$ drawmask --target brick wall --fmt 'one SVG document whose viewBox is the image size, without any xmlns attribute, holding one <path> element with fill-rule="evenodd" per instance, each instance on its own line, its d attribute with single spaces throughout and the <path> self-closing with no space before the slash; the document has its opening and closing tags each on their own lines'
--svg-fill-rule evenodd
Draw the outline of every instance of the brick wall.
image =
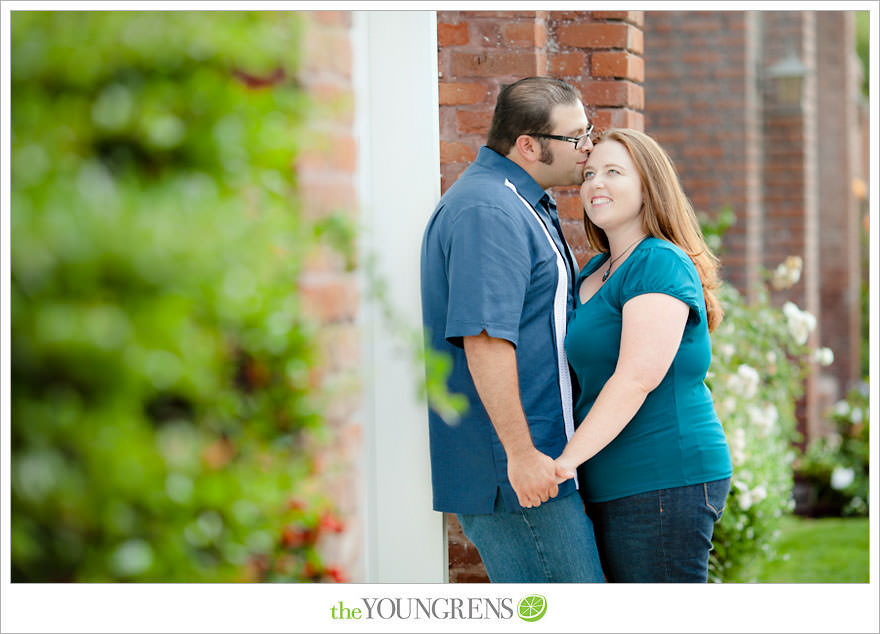
<svg viewBox="0 0 880 634">
<path fill-rule="evenodd" d="M 584 12 L 562 11 L 439 11 L 438 16 L 438 46 L 441 164 L 441 189 L 445 192 L 471 162 L 485 141 L 497 97 L 501 87 L 525 76 L 549 75 L 561 78 L 579 87 L 590 119 L 600 129 L 612 126 L 643 128 L 644 93 L 641 84 L 644 77 L 642 19 L 643 11 L 604 11 Z M 582 228 L 582 210 L 576 188 L 559 188 L 553 192 L 558 203 L 563 230 L 581 264 L 590 256 Z"/>
<path fill-rule="evenodd" d="M 858 101 L 860 74 L 855 54 L 853 14 L 849 12 L 818 12 L 816 20 L 817 36 L 818 105 L 820 112 L 837 112 L 835 116 L 821 117 L 818 168 L 821 283 L 820 302 L 824 313 L 834 306 L 842 306 L 849 315 L 822 319 L 821 343 L 833 349 L 836 362 L 823 373 L 833 376 L 839 389 L 828 395 L 827 401 L 842 396 L 849 385 L 860 378 L 859 315 L 861 268 L 859 249 L 851 247 L 859 243 L 861 216 L 851 179 L 860 175 L 858 168 L 858 142 L 852 138 L 852 130 L 858 127 Z"/>
<path fill-rule="evenodd" d="M 526 76 L 549 75 L 566 80 L 580 89 L 590 119 L 597 128 L 624 127 L 643 128 L 644 80 L 642 11 L 439 11 L 438 17 L 439 114 L 441 158 L 441 189 L 445 192 L 473 160 L 486 139 L 498 93 L 502 86 Z M 463 535 L 454 515 L 447 517 L 449 541 L 449 573 L 451 582 L 486 582 L 487 578 L 478 553 Z M 586 242 L 582 222 L 582 209 L 576 188 L 557 188 L 553 193 L 558 203 L 563 230 L 582 266 L 591 254 Z"/>
<path fill-rule="evenodd" d="M 816 371 L 807 380 L 806 395 L 799 407 L 801 431 L 814 435 L 822 432 L 822 418 L 828 405 L 857 377 L 858 352 L 858 204 L 851 191 L 851 179 L 859 174 L 859 125 L 854 96 L 858 73 L 853 54 L 852 15 L 846 12 L 778 11 L 724 12 L 649 12 L 645 13 L 646 105 L 646 131 L 656 137 L 673 156 L 686 191 L 698 210 L 714 212 L 729 204 L 739 220 L 726 236 L 721 256 L 723 278 L 745 293 L 760 279 L 761 268 L 772 269 L 789 255 L 800 255 L 805 263 L 801 282 L 788 291 L 774 293 L 774 302 L 793 301 L 817 316 L 819 327 L 811 337 L 811 345 L 829 345 L 835 353 L 836 363 L 820 376 Z M 772 77 L 773 66 L 794 53 L 806 69 L 801 100 L 786 104 Z"/>
<path fill-rule="evenodd" d="M 341 570 L 340 580 L 363 580 L 361 544 L 363 540 L 362 513 L 356 484 L 360 481 L 358 466 L 361 447 L 361 425 L 356 416 L 361 403 L 356 381 L 360 361 L 359 346 L 360 338 L 355 322 L 358 305 L 357 281 L 354 273 L 346 270 L 345 258 L 328 248 L 316 248 L 310 254 L 299 284 L 306 312 L 320 323 L 318 341 L 324 362 L 312 379 L 328 397 L 325 405 L 330 439 L 322 442 L 316 441 L 312 451 L 315 472 L 322 474 L 321 492 L 334 502 L 345 527 L 341 533 L 330 533 L 323 536 L 320 545 L 326 564 Z M 319 219 L 333 212 L 355 213 L 357 208 L 356 177 L 357 148 L 353 131 L 354 121 L 352 71 L 351 14 L 345 11 L 303 11 L 306 22 L 303 69 L 300 78 L 314 103 L 303 150 L 295 165 L 305 218 Z"/>
<path fill-rule="evenodd" d="M 752 84 L 754 72 L 747 62 L 756 54 L 750 35 L 748 16 L 745 12 L 652 12 L 645 15 L 646 94 L 645 128 L 669 153 L 675 164 L 686 192 L 697 211 L 715 213 L 724 207 L 731 207 L 739 219 L 755 215 L 755 204 L 759 196 L 760 147 L 764 130 L 754 120 L 761 106 L 756 91 L 746 89 Z M 748 231 L 749 223 L 739 221 L 724 237 L 723 277 L 742 290 L 748 287 L 747 271 L 756 266 L 759 253 L 758 236 Z"/>
</svg>

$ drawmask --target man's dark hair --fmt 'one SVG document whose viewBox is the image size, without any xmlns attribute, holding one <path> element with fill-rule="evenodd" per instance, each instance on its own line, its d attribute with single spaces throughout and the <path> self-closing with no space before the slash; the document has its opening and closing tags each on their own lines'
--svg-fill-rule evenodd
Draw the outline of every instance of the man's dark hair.
<svg viewBox="0 0 880 634">
<path fill-rule="evenodd" d="M 579 101 L 580 96 L 574 87 L 561 80 L 549 77 L 528 77 L 506 86 L 499 93 L 487 141 L 487 146 L 501 155 L 506 156 L 520 135 L 528 133 L 550 133 L 552 124 L 550 117 L 553 106 L 571 104 Z"/>
</svg>

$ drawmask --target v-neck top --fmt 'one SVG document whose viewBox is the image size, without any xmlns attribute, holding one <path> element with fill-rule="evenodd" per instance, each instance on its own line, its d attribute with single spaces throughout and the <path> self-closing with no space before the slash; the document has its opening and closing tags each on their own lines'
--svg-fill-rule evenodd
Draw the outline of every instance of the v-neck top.
<svg viewBox="0 0 880 634">
<path fill-rule="evenodd" d="M 606 382 L 614 372 L 619 357 L 623 305 L 631 299 L 644 293 L 663 293 L 679 299 L 689 307 L 689 314 L 679 348 L 667 373 L 657 388 L 650 392 L 639 410 L 617 437 L 582 466 L 581 493 L 588 501 L 601 502 L 658 489 L 690 485 L 730 477 L 732 469 L 728 446 L 705 379 L 711 360 L 711 347 L 701 282 L 694 263 L 680 248 L 665 240 L 649 237 L 641 242 L 588 300 L 581 304 L 579 289 L 583 280 L 609 261 L 607 254 L 597 255 L 586 264 L 578 277 L 575 293 L 576 308 L 568 327 L 564 348 L 579 383 L 580 395 L 575 407 L 576 425 L 583 421 Z"/>
</svg>

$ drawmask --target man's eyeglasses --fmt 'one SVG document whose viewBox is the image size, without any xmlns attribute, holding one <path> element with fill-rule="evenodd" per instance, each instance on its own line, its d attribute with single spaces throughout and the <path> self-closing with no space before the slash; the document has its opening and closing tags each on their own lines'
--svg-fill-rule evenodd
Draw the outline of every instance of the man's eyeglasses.
<svg viewBox="0 0 880 634">
<path fill-rule="evenodd" d="M 529 136 L 545 138 L 571 142 L 575 145 L 575 149 L 579 150 L 583 149 L 590 138 L 593 131 L 593 126 L 591 123 L 585 133 L 576 137 L 565 136 L 539 133 L 527 133 Z"/>
</svg>

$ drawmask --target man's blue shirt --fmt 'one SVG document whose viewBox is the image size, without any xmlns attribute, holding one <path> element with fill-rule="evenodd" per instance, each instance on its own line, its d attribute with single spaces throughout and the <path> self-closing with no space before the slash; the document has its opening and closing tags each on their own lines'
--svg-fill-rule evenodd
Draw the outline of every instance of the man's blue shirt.
<svg viewBox="0 0 880 634">
<path fill-rule="evenodd" d="M 431 465 L 435 511 L 475 514 L 492 513 L 499 490 L 508 511 L 521 508 L 507 478 L 507 457 L 476 391 L 465 358 L 462 338 L 486 331 L 489 336 L 508 340 L 515 345 L 521 400 L 535 447 L 555 459 L 566 444 L 558 360 L 554 305 L 560 272 L 558 251 L 573 269 L 576 263 L 559 235 L 555 203 L 533 178 L 513 162 L 484 146 L 475 161 L 440 200 L 426 228 L 422 244 L 421 263 L 422 315 L 428 345 L 451 356 L 453 364 L 447 389 L 466 396 L 470 406 L 457 425 L 448 425 L 433 410 L 429 411 Z M 564 326 L 573 308 L 572 284 L 566 279 L 567 295 L 559 318 Z M 574 482 L 569 480 L 559 486 L 559 497 L 575 492 Z M 568 279 L 573 271 L 562 269 Z"/>
</svg>

